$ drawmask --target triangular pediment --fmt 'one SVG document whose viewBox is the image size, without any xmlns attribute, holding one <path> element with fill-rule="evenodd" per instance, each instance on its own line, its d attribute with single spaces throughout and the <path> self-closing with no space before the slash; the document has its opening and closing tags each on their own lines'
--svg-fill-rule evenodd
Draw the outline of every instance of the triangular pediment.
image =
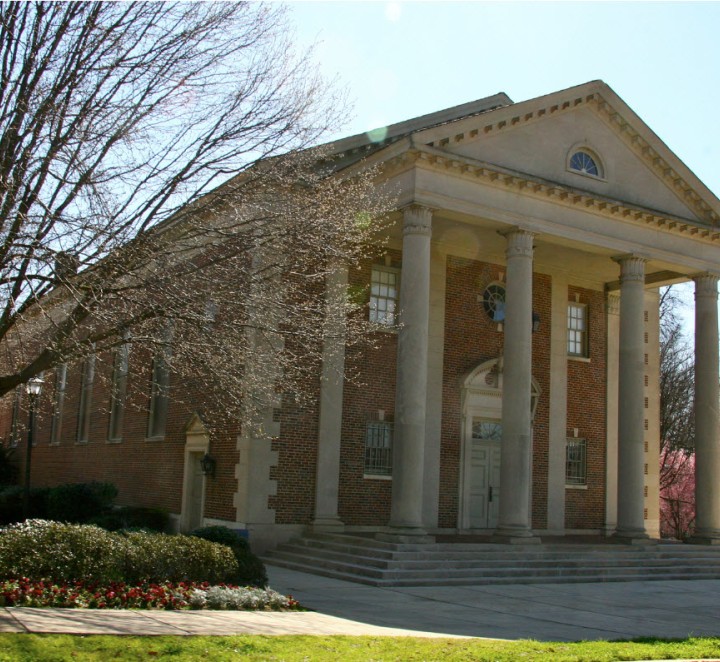
<svg viewBox="0 0 720 662">
<path fill-rule="evenodd" d="M 185 433 L 188 435 L 196 435 L 200 434 L 207 435 L 208 431 L 199 413 L 194 411 L 190 418 L 185 427 Z"/>
<path fill-rule="evenodd" d="M 407 145 L 420 146 L 463 159 L 469 163 L 476 162 L 540 180 L 609 200 L 712 226 L 720 220 L 720 201 L 616 94 L 601 80 L 520 103 L 508 104 L 425 128 L 413 130 Z M 602 175 L 595 177 L 579 173 L 570 167 L 569 159 L 577 149 L 596 155 Z M 398 145 L 390 145 L 387 152 L 398 151 Z"/>
</svg>

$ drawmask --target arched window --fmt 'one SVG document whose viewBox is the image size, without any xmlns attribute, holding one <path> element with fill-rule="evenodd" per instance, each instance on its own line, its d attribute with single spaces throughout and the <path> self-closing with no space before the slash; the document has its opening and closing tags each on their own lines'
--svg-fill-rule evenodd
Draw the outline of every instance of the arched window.
<svg viewBox="0 0 720 662">
<path fill-rule="evenodd" d="M 499 283 L 491 283 L 485 290 L 483 296 L 483 305 L 487 314 L 493 322 L 502 323 L 505 317 L 505 286 Z"/>
<path fill-rule="evenodd" d="M 586 150 L 581 149 L 573 151 L 568 163 L 569 169 L 578 173 L 595 177 L 602 178 L 604 175 L 598 157 Z"/>
</svg>

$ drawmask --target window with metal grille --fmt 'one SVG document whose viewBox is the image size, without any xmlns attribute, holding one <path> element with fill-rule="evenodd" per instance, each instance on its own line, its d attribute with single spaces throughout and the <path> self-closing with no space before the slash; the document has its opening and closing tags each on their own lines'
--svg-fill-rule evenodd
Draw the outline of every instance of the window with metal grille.
<svg viewBox="0 0 720 662">
<path fill-rule="evenodd" d="M 9 443 L 9 447 L 17 447 L 19 443 L 22 429 L 20 420 L 22 385 L 15 388 L 12 410 L 11 427 Z"/>
<path fill-rule="evenodd" d="M 568 438 L 566 445 L 566 485 L 587 485 L 586 457 L 586 440 L 577 438 Z"/>
<path fill-rule="evenodd" d="M 570 303 L 568 306 L 567 331 L 567 352 L 569 356 L 588 357 L 587 329 L 587 305 L 576 303 Z"/>
<path fill-rule="evenodd" d="M 393 424 L 389 421 L 383 420 L 381 421 L 369 421 L 366 426 L 365 445 L 365 452 L 364 473 L 367 475 L 373 475 L 390 476 L 392 473 L 392 448 Z"/>
<path fill-rule="evenodd" d="M 61 364 L 56 368 L 55 379 L 55 388 L 53 400 L 53 406 L 51 422 L 50 444 L 59 444 L 62 436 L 62 421 L 64 405 L 65 393 L 67 382 L 67 364 Z"/>
<path fill-rule="evenodd" d="M 110 408 L 110 414 L 108 436 L 108 441 L 120 441 L 122 437 L 123 422 L 127 389 L 129 361 L 129 344 L 125 343 L 116 350 L 114 362 Z"/>
<path fill-rule="evenodd" d="M 394 268 L 372 267 L 371 280 L 369 320 L 388 327 L 396 326 L 399 294 L 399 272 Z"/>
<path fill-rule="evenodd" d="M 85 443 L 89 441 L 90 427 L 90 421 L 94 380 L 95 374 L 95 355 L 93 353 L 85 359 L 83 366 L 82 378 L 80 390 L 80 398 L 78 410 L 78 418 L 77 439 L 78 443 Z"/>
<path fill-rule="evenodd" d="M 161 439 L 165 437 L 170 391 L 170 361 L 172 354 L 172 339 L 174 331 L 173 321 L 168 321 L 163 329 L 161 341 L 152 362 L 151 377 L 151 387 L 147 434 L 147 439 Z"/>
</svg>

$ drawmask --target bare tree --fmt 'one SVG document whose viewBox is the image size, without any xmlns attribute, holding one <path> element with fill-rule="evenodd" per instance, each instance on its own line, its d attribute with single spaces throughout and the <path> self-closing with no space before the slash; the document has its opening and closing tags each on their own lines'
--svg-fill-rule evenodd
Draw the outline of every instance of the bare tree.
<svg viewBox="0 0 720 662">
<path fill-rule="evenodd" d="M 172 325 L 171 369 L 219 395 L 247 396 L 248 355 L 261 346 L 272 348 L 286 384 L 298 384 L 321 350 L 323 319 L 328 313 L 346 316 L 352 306 L 329 312 L 323 302 L 323 281 L 333 263 L 353 264 L 363 252 L 384 202 L 372 192 L 372 174 L 355 170 L 350 177 L 334 171 L 332 155 L 311 147 L 346 111 L 341 99 L 316 74 L 308 54 L 293 55 L 282 8 L 256 3 L 213 3 L 7 2 L 0 9 L 0 396 L 51 367 L 122 345 L 161 347 Z"/>
<path fill-rule="evenodd" d="M 690 533 L 694 517 L 694 357 L 692 348 L 683 334 L 682 325 L 678 312 L 684 304 L 676 289 L 669 287 L 662 291 L 660 302 L 660 468 L 661 526 L 662 534 L 681 538 Z"/>
</svg>

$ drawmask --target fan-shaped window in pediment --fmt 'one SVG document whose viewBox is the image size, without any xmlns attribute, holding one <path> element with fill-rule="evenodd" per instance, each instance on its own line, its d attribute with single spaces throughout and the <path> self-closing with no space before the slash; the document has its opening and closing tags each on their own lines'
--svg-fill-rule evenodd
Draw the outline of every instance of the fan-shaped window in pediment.
<svg viewBox="0 0 720 662">
<path fill-rule="evenodd" d="M 568 163 L 568 169 L 574 172 L 592 177 L 600 178 L 604 177 L 603 167 L 597 155 L 589 150 L 584 149 L 573 149 L 570 153 Z"/>
</svg>

